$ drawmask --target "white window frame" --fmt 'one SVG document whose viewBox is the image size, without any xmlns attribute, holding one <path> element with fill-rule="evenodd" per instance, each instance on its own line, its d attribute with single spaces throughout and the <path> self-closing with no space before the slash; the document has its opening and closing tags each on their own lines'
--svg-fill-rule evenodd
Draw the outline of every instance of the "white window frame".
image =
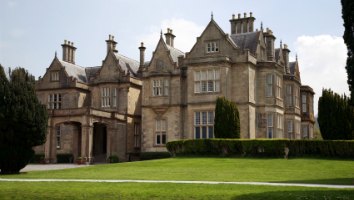
<svg viewBox="0 0 354 200">
<path fill-rule="evenodd" d="M 307 113 L 307 95 L 306 94 L 302 94 L 301 97 L 302 111 L 302 113 Z"/>
<path fill-rule="evenodd" d="M 276 96 L 278 99 L 282 99 L 282 91 L 281 93 L 282 89 L 282 80 L 280 76 L 275 76 L 276 78 Z"/>
<path fill-rule="evenodd" d="M 110 95 L 111 88 L 107 87 L 103 87 L 102 89 L 101 87 L 101 107 L 103 108 L 107 108 L 111 106 L 111 101 L 110 103 L 111 99 L 110 97 L 111 93 Z"/>
<path fill-rule="evenodd" d="M 155 145 L 161 145 L 159 146 L 166 145 L 167 141 L 167 120 L 165 119 L 156 119 L 155 124 Z"/>
<path fill-rule="evenodd" d="M 152 96 L 168 96 L 169 94 L 169 80 L 167 79 L 155 79 L 153 80 L 152 81 Z"/>
<path fill-rule="evenodd" d="M 56 139 L 56 147 L 57 149 L 61 149 L 61 130 L 60 125 L 59 125 L 55 127 Z"/>
<path fill-rule="evenodd" d="M 139 148 L 140 146 L 140 124 L 136 123 L 134 125 L 134 146 L 135 148 Z"/>
<path fill-rule="evenodd" d="M 277 128 L 283 130 L 284 123 L 283 122 L 283 115 L 279 114 L 277 114 Z"/>
<path fill-rule="evenodd" d="M 220 70 L 218 69 L 207 69 L 209 70 L 204 70 L 194 71 L 194 93 L 207 93 L 220 92 Z"/>
<path fill-rule="evenodd" d="M 53 94 L 49 94 L 48 97 L 48 101 L 47 108 L 50 109 L 61 109 L 62 101 L 62 97 L 60 93 L 57 93 Z"/>
<path fill-rule="evenodd" d="M 198 111 L 194 112 L 194 138 L 197 139 L 201 139 L 214 138 L 214 111 L 210 110 L 206 111 Z"/>
<path fill-rule="evenodd" d="M 267 138 L 273 138 L 274 136 L 274 114 L 272 113 L 267 113 Z"/>
<path fill-rule="evenodd" d="M 266 74 L 266 95 L 264 96 L 269 97 L 273 97 L 273 83 L 274 75 L 272 74 Z"/>
<path fill-rule="evenodd" d="M 54 82 L 59 81 L 59 71 L 51 71 L 50 74 L 50 80 Z"/>
<path fill-rule="evenodd" d="M 206 52 L 208 53 L 212 53 L 219 52 L 219 43 L 216 41 L 209 41 L 211 42 L 207 42 L 206 45 Z"/>
<path fill-rule="evenodd" d="M 292 107 L 294 106 L 293 95 L 293 85 L 289 84 L 287 85 L 286 86 L 286 106 L 288 107 Z"/>
<path fill-rule="evenodd" d="M 117 88 L 112 88 L 112 107 L 117 107 Z"/>
</svg>

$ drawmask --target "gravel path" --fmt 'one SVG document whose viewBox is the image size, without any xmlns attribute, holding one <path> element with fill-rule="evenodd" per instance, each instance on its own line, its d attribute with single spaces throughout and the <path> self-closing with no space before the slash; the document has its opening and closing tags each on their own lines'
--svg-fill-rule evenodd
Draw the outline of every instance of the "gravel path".
<svg viewBox="0 0 354 200">
<path fill-rule="evenodd" d="M 65 169 L 72 168 L 85 167 L 90 165 L 86 165 L 68 164 L 30 164 L 28 165 L 19 172 L 37 171 L 50 170 L 54 170 Z"/>
<path fill-rule="evenodd" d="M 81 182 L 104 183 L 165 183 L 188 184 L 221 184 L 244 185 L 252 185 L 273 186 L 302 187 L 321 188 L 344 189 L 354 189 L 354 185 L 341 185 L 319 184 L 311 184 L 289 183 L 279 183 L 257 182 L 231 182 L 209 181 L 185 181 L 163 180 L 107 180 L 85 179 L 12 179 L 0 178 L 0 182 Z"/>
</svg>

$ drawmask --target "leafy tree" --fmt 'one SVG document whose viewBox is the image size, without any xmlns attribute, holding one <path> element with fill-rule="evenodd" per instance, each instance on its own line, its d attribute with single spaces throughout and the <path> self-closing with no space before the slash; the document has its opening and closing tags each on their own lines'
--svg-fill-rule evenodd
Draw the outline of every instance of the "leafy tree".
<svg viewBox="0 0 354 200">
<path fill-rule="evenodd" d="M 218 97 L 216 103 L 215 113 L 214 124 L 215 130 L 214 128 L 214 133 L 216 138 L 240 138 L 240 124 L 239 113 L 236 104 L 233 102 L 226 100 L 225 97 Z"/>
<path fill-rule="evenodd" d="M 324 89 L 322 92 L 322 96 L 319 98 L 318 109 L 318 121 L 323 139 L 338 140 L 347 140 L 354 139 L 354 111 L 353 107 L 351 107 L 349 102 L 349 98 L 345 96 L 341 96 L 335 93 L 329 89 L 329 90 Z"/>
<path fill-rule="evenodd" d="M 348 79 L 347 81 L 349 86 L 349 89 L 351 93 L 351 104 L 354 105 L 354 1 L 352 0 L 341 0 L 342 6 L 342 19 L 343 17 L 345 31 L 343 37 L 345 44 L 346 42 L 348 52 L 347 54 L 348 56 L 346 64 L 346 68 Z"/>
<path fill-rule="evenodd" d="M 4 68 L 0 67 L 0 79 L 2 87 L 0 87 L 1 114 L 0 117 L 0 166 L 1 174 L 8 174 L 19 173 L 20 170 L 28 164 L 34 153 L 32 149 L 35 146 L 43 144 L 45 141 L 47 122 L 47 115 L 46 108 L 38 101 L 34 88 L 34 77 L 28 73 L 24 68 L 17 68 L 10 73 L 10 80 L 7 80 L 3 69 Z"/>
</svg>

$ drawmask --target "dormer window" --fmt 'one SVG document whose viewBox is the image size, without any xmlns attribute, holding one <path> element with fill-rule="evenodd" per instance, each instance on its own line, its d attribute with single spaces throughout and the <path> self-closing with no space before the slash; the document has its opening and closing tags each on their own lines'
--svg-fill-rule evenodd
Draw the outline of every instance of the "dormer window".
<svg viewBox="0 0 354 200">
<path fill-rule="evenodd" d="M 51 81 L 59 81 L 59 71 L 53 71 L 50 73 L 51 77 Z"/>
<path fill-rule="evenodd" d="M 208 53 L 212 53 L 219 52 L 219 46 L 218 42 L 214 41 L 209 41 L 211 42 L 207 42 L 206 45 L 206 52 Z"/>
</svg>

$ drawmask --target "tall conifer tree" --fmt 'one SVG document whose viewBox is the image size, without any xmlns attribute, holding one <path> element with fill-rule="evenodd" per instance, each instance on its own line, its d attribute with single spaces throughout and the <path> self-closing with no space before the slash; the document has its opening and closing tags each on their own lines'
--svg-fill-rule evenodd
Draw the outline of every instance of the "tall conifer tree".
<svg viewBox="0 0 354 200">
<path fill-rule="evenodd" d="M 348 56 L 346 64 L 347 77 L 348 79 L 347 80 L 351 94 L 350 96 L 351 98 L 351 105 L 354 105 L 354 1 L 352 0 L 341 0 L 342 6 L 342 19 L 343 17 L 345 31 L 343 37 L 345 44 L 346 42 L 348 52 L 347 54 Z"/>
<path fill-rule="evenodd" d="M 214 134 L 216 138 L 240 138 L 240 124 L 239 113 L 236 104 L 233 102 L 226 100 L 225 97 L 218 97 L 217 101 L 216 102 L 215 114 L 214 123 Z"/>
</svg>

